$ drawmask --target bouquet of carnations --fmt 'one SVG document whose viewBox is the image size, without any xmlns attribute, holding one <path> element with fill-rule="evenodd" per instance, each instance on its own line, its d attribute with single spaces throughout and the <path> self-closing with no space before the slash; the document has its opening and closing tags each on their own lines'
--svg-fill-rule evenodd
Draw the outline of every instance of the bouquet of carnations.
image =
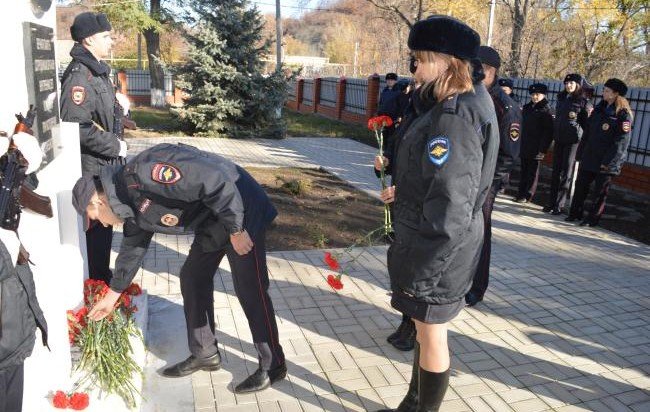
<svg viewBox="0 0 650 412">
<path fill-rule="evenodd" d="M 105 296 L 109 288 L 103 281 L 87 279 L 84 283 L 84 306 L 76 311 L 68 311 L 69 340 L 71 344 L 79 348 L 81 353 L 76 369 L 86 373 L 75 386 L 79 388 L 91 389 L 95 387 L 110 394 L 120 395 L 128 407 L 136 406 L 135 397 L 139 392 L 132 382 L 133 375 L 137 373 L 142 374 L 142 369 L 132 358 L 133 350 L 130 341 L 131 336 L 142 338 L 141 331 L 134 325 L 133 314 L 137 311 L 137 307 L 132 303 L 132 297 L 142 294 L 140 286 L 133 283 L 123 292 L 115 305 L 115 310 L 107 317 L 99 321 L 91 321 L 86 318 L 91 308 Z"/>
</svg>

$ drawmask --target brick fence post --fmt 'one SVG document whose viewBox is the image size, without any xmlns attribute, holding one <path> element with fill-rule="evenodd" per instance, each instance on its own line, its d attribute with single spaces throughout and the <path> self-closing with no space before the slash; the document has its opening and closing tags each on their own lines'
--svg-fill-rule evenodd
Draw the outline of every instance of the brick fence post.
<svg viewBox="0 0 650 412">
<path fill-rule="evenodd" d="M 300 78 L 296 83 L 296 108 L 297 112 L 299 110 L 303 100 L 304 86 L 304 79 Z"/>
<path fill-rule="evenodd" d="M 338 81 L 337 84 L 336 108 L 336 118 L 340 120 L 342 116 L 342 113 L 345 107 L 346 85 L 346 80 L 344 76 L 341 76 Z"/>
<path fill-rule="evenodd" d="M 378 96 L 379 92 L 380 78 L 376 73 L 368 77 L 367 99 L 366 108 L 366 115 L 367 119 L 371 118 L 376 114 L 378 105 Z"/>
<path fill-rule="evenodd" d="M 312 102 L 313 100 L 312 112 L 316 113 L 317 111 L 320 100 L 320 96 L 321 86 L 322 79 L 319 77 L 313 79 L 313 97 Z"/>
<path fill-rule="evenodd" d="M 123 69 L 118 72 L 117 77 L 118 75 L 118 81 L 120 85 L 120 93 L 127 95 L 128 85 L 128 83 L 126 71 L 125 72 Z"/>
</svg>

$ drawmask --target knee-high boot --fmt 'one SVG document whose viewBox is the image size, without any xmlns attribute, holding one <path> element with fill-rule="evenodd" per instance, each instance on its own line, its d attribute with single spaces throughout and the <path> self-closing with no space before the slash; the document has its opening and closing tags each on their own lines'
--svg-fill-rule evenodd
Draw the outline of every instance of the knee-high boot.
<svg viewBox="0 0 650 412">
<path fill-rule="evenodd" d="M 414 348 L 414 356 L 411 379 L 407 393 L 399 405 L 397 409 L 383 409 L 377 412 L 417 412 L 418 400 L 419 376 L 419 371 L 420 345 L 416 341 Z"/>
<path fill-rule="evenodd" d="M 427 371 L 420 367 L 419 372 L 418 404 L 416 412 L 438 412 L 449 384 L 450 369 L 439 373 Z"/>
</svg>

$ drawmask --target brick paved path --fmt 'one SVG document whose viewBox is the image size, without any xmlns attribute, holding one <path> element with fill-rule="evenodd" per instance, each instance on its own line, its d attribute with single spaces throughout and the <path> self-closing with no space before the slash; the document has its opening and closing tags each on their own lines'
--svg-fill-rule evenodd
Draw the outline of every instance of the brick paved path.
<svg viewBox="0 0 650 412">
<path fill-rule="evenodd" d="M 495 206 L 491 284 L 483 304 L 462 312 L 451 324 L 452 379 L 441 411 L 650 411 L 650 247 L 599 229 L 577 227 L 528 207 L 500 199 Z M 270 389 L 253 395 L 236 396 L 231 388 L 258 366 L 246 320 L 235 296 L 230 272 L 225 261 L 215 277 L 215 307 L 219 341 L 224 361 L 223 370 L 175 380 L 160 378 L 155 370 L 188 356 L 178 279 L 179 269 L 189 249 L 191 238 L 157 235 L 138 278 L 151 295 L 145 394 L 149 411 L 253 411 L 372 410 L 397 405 L 407 388 L 412 354 L 397 351 L 384 341 L 400 321 L 397 313 L 390 308 L 384 247 L 367 248 L 352 270 L 343 290 L 337 293 L 326 286 L 322 251 L 293 251 L 269 253 L 270 292 L 277 310 L 281 341 L 287 356 L 289 378 Z M 348 139 L 292 139 L 278 141 L 239 141 L 216 139 L 185 139 L 181 140 L 228 156 L 243 165 L 323 167 L 375 196 L 377 183 L 368 164 L 375 151 Z M 161 141 L 178 141 L 178 139 L 133 139 L 130 146 L 136 150 Z"/>
</svg>

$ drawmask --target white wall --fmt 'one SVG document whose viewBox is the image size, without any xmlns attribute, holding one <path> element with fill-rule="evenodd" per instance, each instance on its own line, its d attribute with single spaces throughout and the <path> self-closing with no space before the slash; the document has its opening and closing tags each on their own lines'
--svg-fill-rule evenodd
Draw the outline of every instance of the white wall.
<svg viewBox="0 0 650 412">
<path fill-rule="evenodd" d="M 30 253 L 38 297 L 49 326 L 49 351 L 40 344 L 40 335 L 37 331 L 37 341 L 32 355 L 26 362 L 25 376 L 24 411 L 35 411 L 52 410 L 46 397 L 50 391 L 70 389 L 70 349 L 67 332 L 66 309 L 73 309 L 82 303 L 82 284 L 84 276 L 83 253 L 85 254 L 85 240 L 80 246 L 80 239 L 84 239 L 80 226 L 80 221 L 70 202 L 71 188 L 81 174 L 78 131 L 77 125 L 67 123 L 52 132 L 61 136 L 57 143 L 61 151 L 55 159 L 38 173 L 40 184 L 36 192 L 51 197 L 55 217 L 49 219 L 27 212 L 23 213 L 19 230 L 23 243 Z M 0 30 L 4 60 L 0 66 L 0 73 L 2 96 L 0 100 L 0 130 L 12 132 L 16 121 L 14 114 L 20 112 L 25 113 L 29 105 L 25 72 L 23 38 L 23 22 L 27 21 L 50 27 L 55 25 L 55 0 L 49 11 L 39 19 L 32 13 L 30 0 L 14 0 L 0 2 Z"/>
</svg>

